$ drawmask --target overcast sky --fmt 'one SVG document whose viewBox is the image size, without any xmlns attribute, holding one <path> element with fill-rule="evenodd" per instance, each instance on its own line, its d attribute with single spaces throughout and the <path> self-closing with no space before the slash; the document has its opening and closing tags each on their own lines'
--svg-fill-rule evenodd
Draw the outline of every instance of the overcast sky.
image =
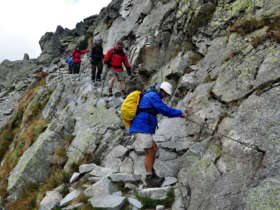
<svg viewBox="0 0 280 210">
<path fill-rule="evenodd" d="M 85 18 L 95 14 L 99 14 L 100 10 L 108 5 L 112 0 L 2 0 L 0 6 L 0 63 L 5 59 L 8 59 L 12 61 L 17 60 L 22 60 L 24 53 L 28 53 L 31 58 L 37 58 L 41 52 L 39 44 L 40 38 L 47 32 L 55 32 L 57 26 L 60 25 L 64 28 L 74 29 L 76 24 Z"/>
</svg>

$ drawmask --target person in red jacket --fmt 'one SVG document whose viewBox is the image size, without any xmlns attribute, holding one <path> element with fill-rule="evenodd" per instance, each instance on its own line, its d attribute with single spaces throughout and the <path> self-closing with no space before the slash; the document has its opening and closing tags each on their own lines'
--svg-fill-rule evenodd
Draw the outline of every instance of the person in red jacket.
<svg viewBox="0 0 280 210">
<path fill-rule="evenodd" d="M 79 46 L 75 46 L 77 47 L 71 52 L 70 56 L 72 57 L 73 67 L 73 73 L 75 74 L 79 74 L 80 70 L 81 58 L 80 59 L 81 55 L 82 54 L 84 54 L 90 51 L 86 49 L 87 50 L 81 50 L 80 51 Z"/>
<path fill-rule="evenodd" d="M 115 47 L 109 50 L 104 57 L 104 63 L 108 65 L 106 71 L 108 71 L 109 77 L 108 87 L 109 89 L 109 96 L 112 96 L 112 88 L 115 80 L 117 79 L 120 83 L 121 89 L 122 89 L 122 93 L 124 97 L 126 96 L 125 85 L 125 74 L 123 71 L 122 64 L 124 63 L 125 66 L 128 74 L 130 75 L 131 73 L 131 69 L 127 56 L 123 50 L 123 45 L 122 41 L 117 41 Z"/>
</svg>

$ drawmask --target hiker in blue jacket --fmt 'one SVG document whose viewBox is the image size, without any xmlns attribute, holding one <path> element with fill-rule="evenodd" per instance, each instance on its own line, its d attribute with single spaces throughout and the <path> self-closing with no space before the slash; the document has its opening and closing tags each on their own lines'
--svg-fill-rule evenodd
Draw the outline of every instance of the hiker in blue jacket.
<svg viewBox="0 0 280 210">
<path fill-rule="evenodd" d="M 156 115 L 161 114 L 168 117 L 185 117 L 183 112 L 180 110 L 168 107 L 162 100 L 165 97 L 172 95 L 172 85 L 167 82 L 162 82 L 159 88 L 159 91 L 148 90 L 141 98 L 140 102 L 138 106 L 137 113 L 138 113 L 131 123 L 129 131 L 131 133 L 135 133 L 136 137 L 135 145 L 136 144 L 145 151 L 145 155 L 146 181 L 147 185 L 151 187 L 159 187 L 164 179 L 156 176 L 153 172 L 153 167 L 156 151 L 157 153 L 157 146 L 155 142 L 152 138 L 152 134 L 154 134 L 157 126 L 157 120 Z"/>
<path fill-rule="evenodd" d="M 69 56 L 68 57 L 66 60 L 66 62 L 68 65 L 69 74 L 72 74 L 73 72 L 73 65 L 72 58 L 73 57 Z"/>
</svg>

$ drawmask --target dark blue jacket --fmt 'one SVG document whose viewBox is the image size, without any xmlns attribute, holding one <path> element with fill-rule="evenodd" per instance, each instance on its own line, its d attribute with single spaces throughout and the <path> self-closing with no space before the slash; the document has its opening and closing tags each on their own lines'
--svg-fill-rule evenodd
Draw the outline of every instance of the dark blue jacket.
<svg viewBox="0 0 280 210">
<path fill-rule="evenodd" d="M 139 112 L 136 116 L 131 123 L 129 131 L 131 133 L 149 133 L 154 134 L 157 126 L 157 120 L 156 116 L 157 114 L 161 114 L 168 117 L 177 117 L 181 116 L 182 112 L 181 110 L 171 108 L 164 104 L 162 100 L 162 95 L 155 92 L 149 92 L 145 94 L 144 94 L 141 99 L 138 108 Z"/>
</svg>

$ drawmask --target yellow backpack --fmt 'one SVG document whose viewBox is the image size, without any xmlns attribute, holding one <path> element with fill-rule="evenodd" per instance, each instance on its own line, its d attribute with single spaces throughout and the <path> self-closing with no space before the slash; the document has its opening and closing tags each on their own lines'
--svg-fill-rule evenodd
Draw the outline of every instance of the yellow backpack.
<svg viewBox="0 0 280 210">
<path fill-rule="evenodd" d="M 127 128 L 129 129 L 131 122 L 135 117 L 137 112 L 137 108 L 140 101 L 141 95 L 141 91 L 136 90 L 136 91 L 131 92 L 125 99 L 122 104 L 121 108 L 121 112 L 122 120 L 126 127 Z"/>
</svg>

